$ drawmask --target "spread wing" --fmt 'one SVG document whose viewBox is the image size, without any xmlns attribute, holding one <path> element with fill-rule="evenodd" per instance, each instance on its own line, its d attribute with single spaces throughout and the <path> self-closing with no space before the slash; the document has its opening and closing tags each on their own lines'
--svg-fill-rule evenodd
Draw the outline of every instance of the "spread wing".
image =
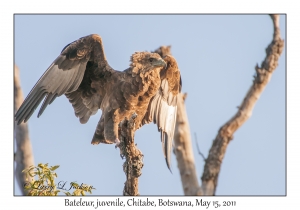
<svg viewBox="0 0 300 210">
<path fill-rule="evenodd" d="M 177 97 L 181 90 L 181 79 L 180 72 L 178 68 L 176 60 L 170 55 L 163 57 L 168 66 L 161 72 L 161 85 L 159 90 L 155 96 L 151 100 L 149 104 L 147 112 L 142 122 L 143 124 L 148 123 L 152 121 L 157 124 L 158 129 L 161 133 L 162 146 L 166 160 L 167 165 L 170 170 L 171 162 L 171 152 L 174 133 L 175 126 L 176 122 L 177 106 Z"/>
<path fill-rule="evenodd" d="M 43 103 L 38 114 L 38 118 L 42 114 L 46 107 L 54 101 L 56 97 L 66 94 L 69 100 L 72 104 L 75 111 L 75 115 L 80 118 L 81 123 L 85 123 L 89 118 L 89 116 L 96 113 L 100 105 L 102 96 L 97 93 L 91 86 L 91 81 L 95 75 L 101 75 L 110 76 L 114 70 L 107 63 L 104 53 L 101 37 L 94 34 L 79 39 L 66 46 L 59 55 L 45 72 L 32 89 L 17 112 L 15 118 L 19 125 L 22 121 L 26 122 L 31 116 L 39 104 L 44 99 Z"/>
</svg>

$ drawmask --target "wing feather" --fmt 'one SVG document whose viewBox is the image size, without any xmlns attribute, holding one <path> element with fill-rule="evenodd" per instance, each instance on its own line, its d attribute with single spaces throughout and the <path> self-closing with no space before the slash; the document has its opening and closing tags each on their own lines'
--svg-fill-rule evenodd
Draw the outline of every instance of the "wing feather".
<svg viewBox="0 0 300 210">
<path fill-rule="evenodd" d="M 30 106 L 32 110 L 35 106 L 35 105 L 38 101 L 39 104 L 43 98 L 43 97 L 40 96 L 44 94 L 44 91 L 39 91 L 38 93 L 29 95 L 27 98 L 27 103 L 24 104 L 24 106 L 21 106 L 16 114 L 16 118 L 17 120 L 22 118 L 25 119 L 29 114 L 31 116 L 29 107 L 30 109 Z M 18 125 L 20 123 L 22 123 L 18 121 Z"/>
<path fill-rule="evenodd" d="M 69 71 L 63 71 L 59 69 L 57 65 L 52 64 L 47 70 L 45 74 L 39 80 L 26 98 L 21 107 L 16 114 L 16 118 L 19 125 L 22 121 L 26 122 L 30 117 L 39 104 L 43 99 L 45 95 L 47 95 L 38 115 L 39 116 L 41 115 L 51 100 L 52 99 L 51 95 L 55 95 L 60 96 L 65 93 L 77 89 L 80 84 L 84 74 L 84 68 L 80 68 L 83 64 L 79 64 Z"/>
<path fill-rule="evenodd" d="M 101 37 L 94 34 L 79 39 L 66 46 L 58 57 L 54 61 L 44 73 L 32 89 L 17 112 L 15 116 L 17 123 L 26 122 L 30 117 L 40 103 L 44 99 L 43 103 L 38 114 L 38 118 L 43 113 L 47 106 L 53 102 L 55 98 L 65 94 L 72 104 L 75 111 L 75 115 L 80 117 L 80 121 L 85 122 L 88 120 L 90 115 L 95 113 L 98 109 L 101 101 L 101 96 L 98 96 L 95 92 L 83 98 L 82 94 L 86 92 L 91 92 L 92 87 L 86 82 L 91 80 L 91 73 L 89 73 L 85 81 L 82 81 L 87 71 L 93 71 L 96 69 L 87 69 L 87 64 L 88 62 L 97 64 L 97 72 L 94 73 L 98 75 L 108 71 L 115 72 L 108 64 L 105 58 Z M 80 86 L 84 87 L 78 91 Z M 70 96 L 73 91 L 75 93 Z"/>
<path fill-rule="evenodd" d="M 46 92 L 42 92 L 38 95 L 40 96 L 34 101 L 33 102 L 32 109 L 30 110 L 31 109 L 26 110 L 26 115 L 23 116 L 24 118 L 25 123 L 30 117 L 33 113 L 35 109 L 36 109 L 39 104 L 43 99 L 46 94 Z"/>
<path fill-rule="evenodd" d="M 176 121 L 177 105 L 173 106 L 168 104 L 167 100 L 165 100 L 161 90 L 154 97 L 151 101 L 148 110 L 146 124 L 147 123 L 152 121 L 157 124 L 158 129 L 161 133 L 161 140 L 164 154 L 168 168 L 170 169 L 171 165 L 171 151 L 175 125 Z M 171 94 L 173 93 L 168 93 Z"/>
<path fill-rule="evenodd" d="M 38 117 L 42 115 L 43 112 L 49 103 L 55 99 L 57 95 L 55 94 L 49 93 L 46 97 L 39 111 L 38 116 Z"/>
</svg>

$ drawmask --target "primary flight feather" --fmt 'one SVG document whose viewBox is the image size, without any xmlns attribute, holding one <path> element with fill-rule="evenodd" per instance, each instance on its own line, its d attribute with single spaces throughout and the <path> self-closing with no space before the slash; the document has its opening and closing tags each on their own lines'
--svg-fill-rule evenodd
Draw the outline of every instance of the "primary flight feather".
<svg viewBox="0 0 300 210">
<path fill-rule="evenodd" d="M 181 89 L 181 79 L 176 60 L 171 55 L 167 55 L 162 59 L 160 55 L 156 53 L 144 52 L 137 52 L 132 55 L 130 61 L 130 67 L 121 72 L 113 69 L 108 63 L 105 56 L 101 36 L 94 34 L 81 38 L 73 42 L 66 46 L 34 86 L 20 107 L 15 116 L 16 123 L 26 122 L 31 116 L 40 103 L 44 99 L 43 103 L 38 113 L 38 117 L 42 114 L 46 107 L 53 102 L 55 98 L 64 94 L 69 100 L 74 109 L 76 117 L 78 117 L 81 123 L 86 123 L 92 114 L 93 116 L 101 108 L 102 114 L 97 126 L 92 140 L 92 144 L 106 143 L 106 144 L 119 143 L 118 134 L 118 125 L 125 117 L 129 118 L 133 113 L 137 113 L 136 124 L 136 129 L 140 128 L 143 124 L 152 122 L 156 123 L 161 134 L 162 145 L 168 168 L 170 169 L 170 158 L 176 118 L 177 102 L 177 96 Z"/>
</svg>

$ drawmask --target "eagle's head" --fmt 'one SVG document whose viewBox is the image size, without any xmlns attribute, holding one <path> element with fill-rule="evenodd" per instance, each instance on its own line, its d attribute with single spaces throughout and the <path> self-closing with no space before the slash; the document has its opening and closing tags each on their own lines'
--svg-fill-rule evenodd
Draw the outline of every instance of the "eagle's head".
<svg viewBox="0 0 300 210">
<path fill-rule="evenodd" d="M 162 59 L 160 55 L 156 53 L 144 52 L 135 52 L 131 57 L 130 62 L 131 60 L 131 62 L 130 66 L 132 67 L 132 71 L 136 73 L 140 72 L 141 71 L 149 71 L 158 68 L 162 69 L 162 68 L 166 66 L 166 62 Z"/>
</svg>

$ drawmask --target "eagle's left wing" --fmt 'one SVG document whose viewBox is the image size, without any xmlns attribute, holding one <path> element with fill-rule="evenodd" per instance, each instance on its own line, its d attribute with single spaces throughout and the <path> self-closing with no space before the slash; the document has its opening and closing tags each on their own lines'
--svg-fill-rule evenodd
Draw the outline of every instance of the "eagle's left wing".
<svg viewBox="0 0 300 210">
<path fill-rule="evenodd" d="M 158 129 L 161 133 L 161 137 L 162 145 L 167 165 L 170 170 L 171 160 L 171 152 L 175 126 L 176 122 L 177 106 L 177 97 L 181 89 L 181 79 L 180 72 L 177 65 L 175 58 L 170 55 L 164 56 L 164 60 L 167 64 L 167 66 L 161 73 L 161 85 L 157 93 L 151 100 L 149 104 L 147 112 L 142 122 L 142 124 L 153 122 L 157 124 Z"/>
</svg>

